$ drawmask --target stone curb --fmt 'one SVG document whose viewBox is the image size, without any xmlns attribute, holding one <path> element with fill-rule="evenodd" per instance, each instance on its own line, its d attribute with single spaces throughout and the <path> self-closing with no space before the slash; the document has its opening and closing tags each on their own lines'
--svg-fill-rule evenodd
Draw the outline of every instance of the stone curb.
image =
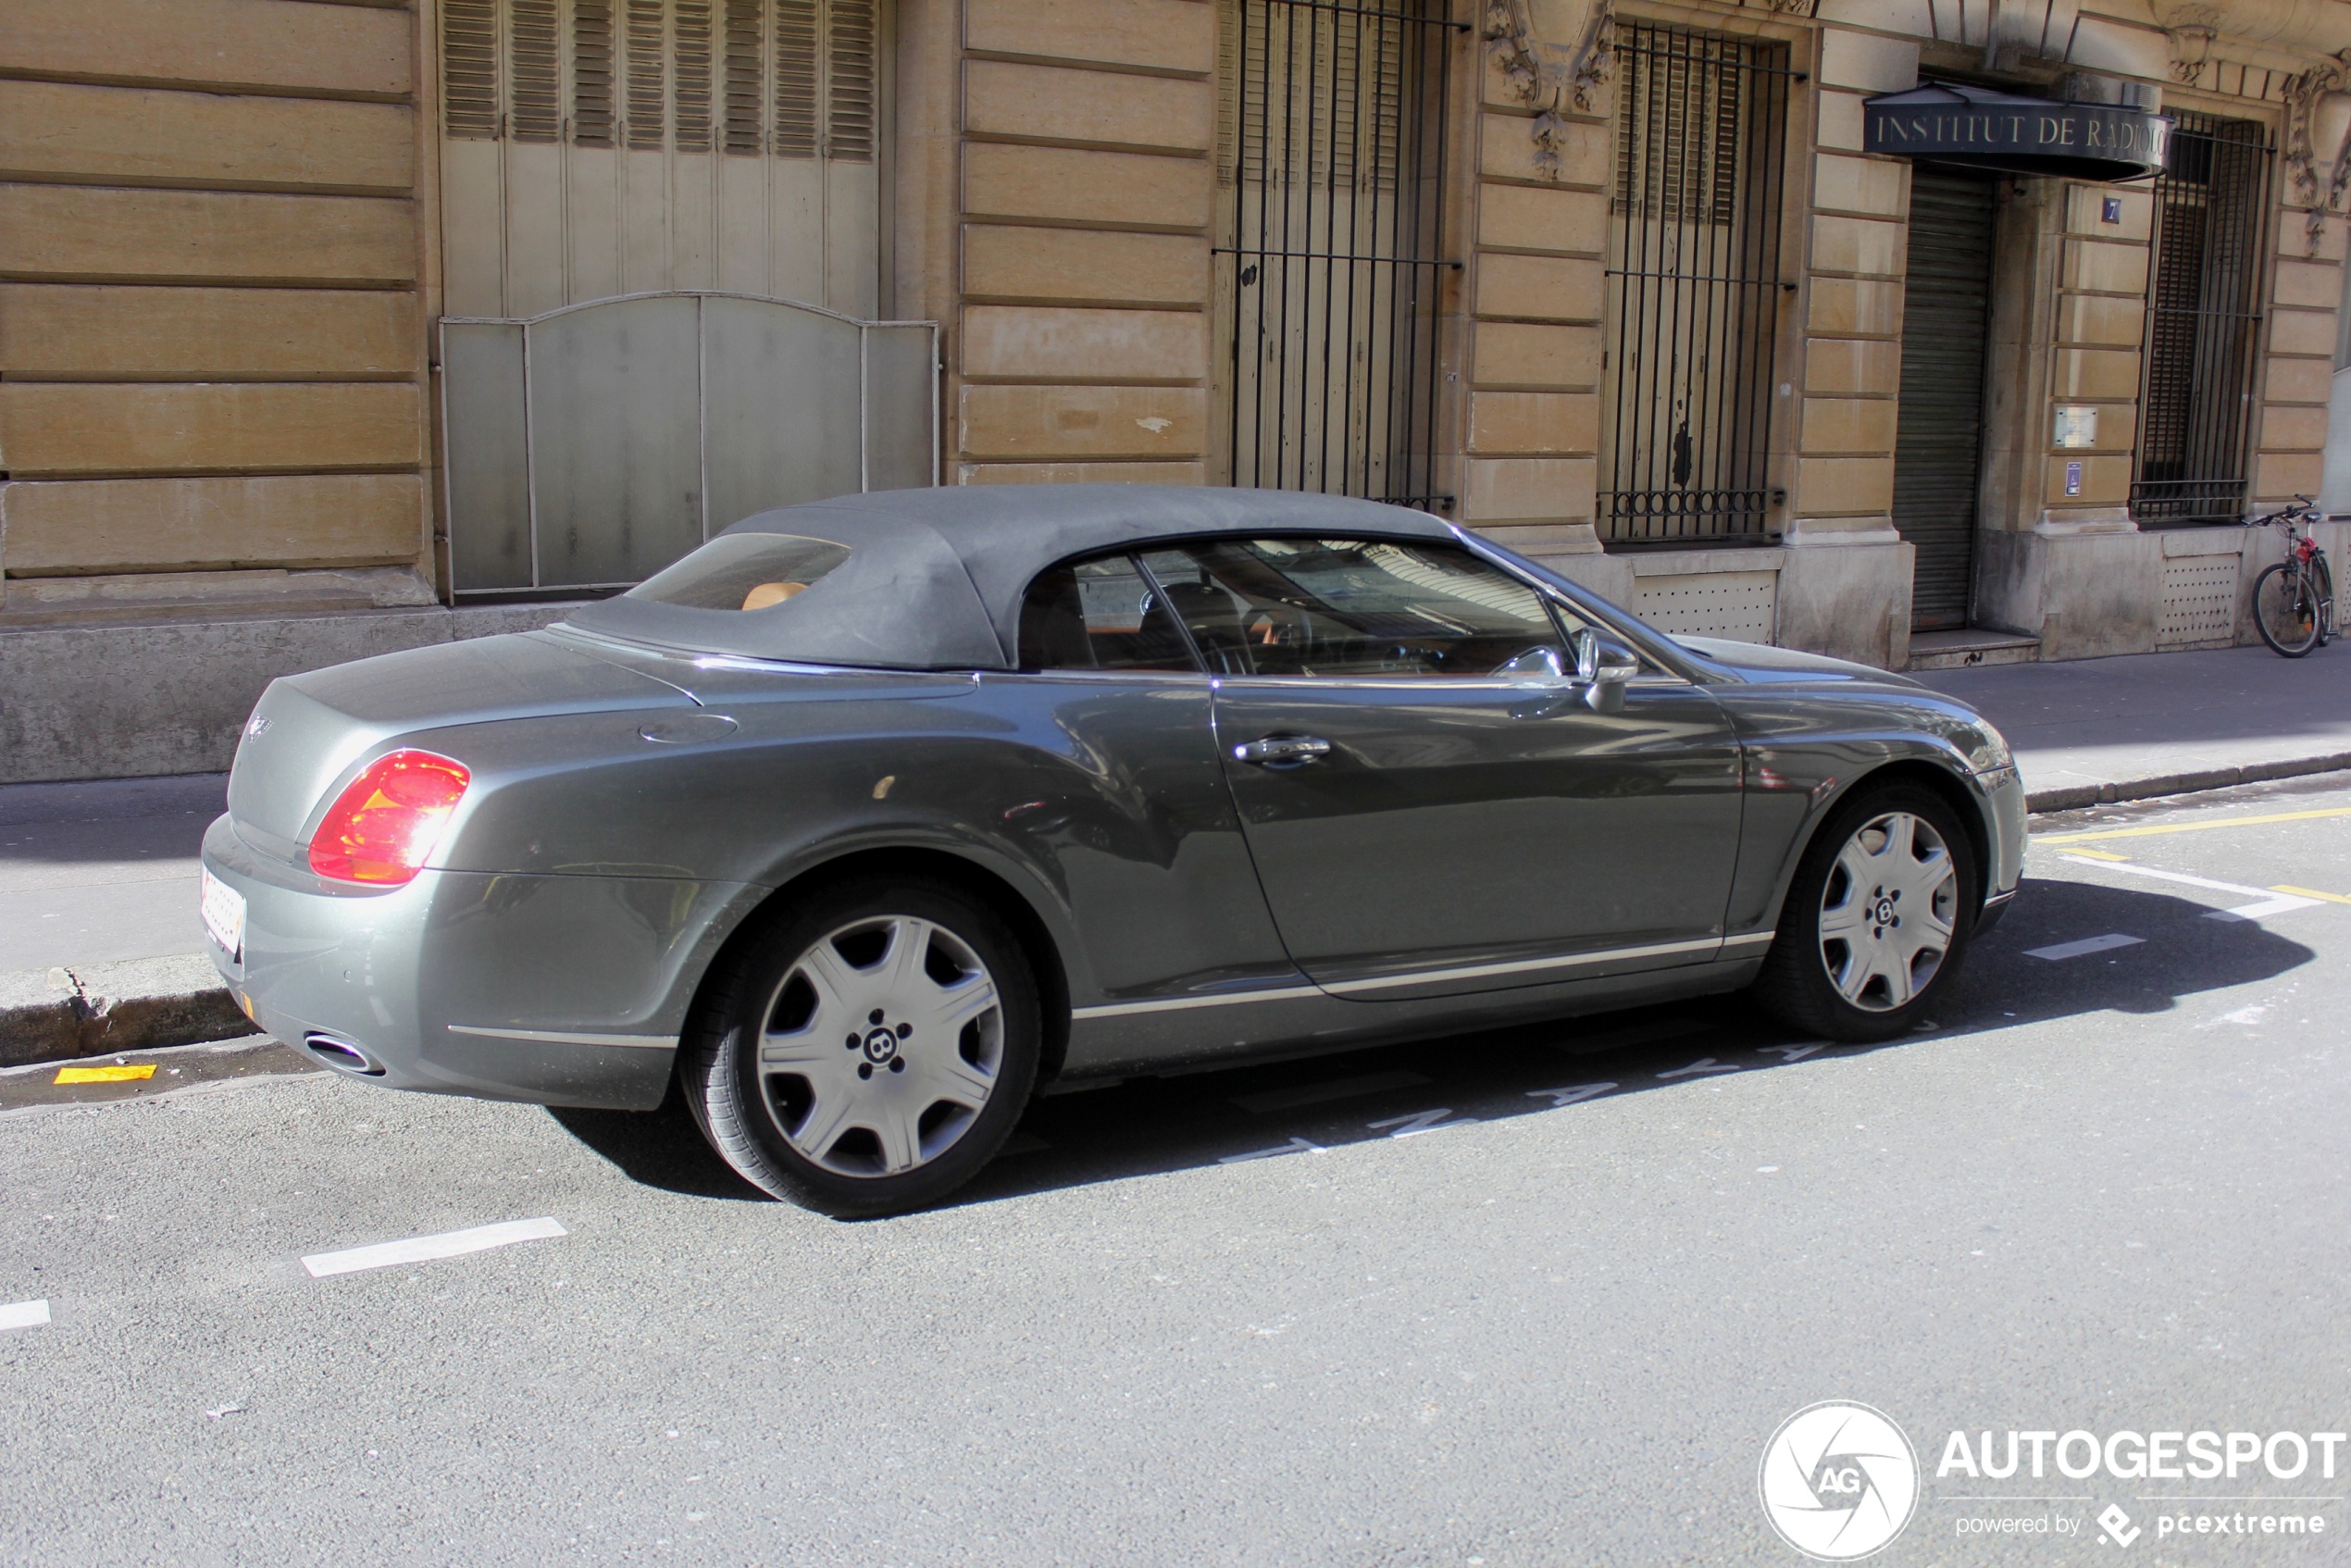
<svg viewBox="0 0 2351 1568">
<path fill-rule="evenodd" d="M 0 1066 L 13 1066 L 223 1039 L 257 1032 L 221 984 L 210 961 L 199 954 L 0 974 Z"/>
<path fill-rule="evenodd" d="M 2351 753 L 2338 753 L 2319 756 L 2193 771 L 2093 785 L 2071 786 L 2028 792 L 2027 811 L 2036 814 L 2351 769 Z"/>
<path fill-rule="evenodd" d="M 182 955 L 89 966 L 0 974 L 0 1068 L 225 1039 L 256 1033 L 203 955 Z M 2027 794 L 2028 811 L 2038 814 L 2351 769 L 2351 752 L 2315 757 L 2178 773 L 2110 783 L 2058 788 Z"/>
</svg>

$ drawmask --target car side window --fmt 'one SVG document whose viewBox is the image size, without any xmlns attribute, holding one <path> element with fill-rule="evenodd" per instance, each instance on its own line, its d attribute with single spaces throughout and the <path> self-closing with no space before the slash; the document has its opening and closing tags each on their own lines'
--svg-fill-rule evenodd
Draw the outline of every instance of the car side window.
<svg viewBox="0 0 2351 1568">
<path fill-rule="evenodd" d="M 1353 677 L 1490 677 L 1515 662 L 1548 651 L 1573 668 L 1560 626 L 1535 590 L 1458 545 L 1437 542 L 1311 538 L 1202 541 L 1148 552 L 1141 558 L 1214 672 L 1236 675 Z"/>
<path fill-rule="evenodd" d="M 1175 619 L 1129 558 L 1120 555 L 1058 566 L 1039 576 L 1024 597 L 1019 629 L 1019 665 L 1025 670 L 1171 671 L 1195 673 L 1199 669 Z"/>
</svg>

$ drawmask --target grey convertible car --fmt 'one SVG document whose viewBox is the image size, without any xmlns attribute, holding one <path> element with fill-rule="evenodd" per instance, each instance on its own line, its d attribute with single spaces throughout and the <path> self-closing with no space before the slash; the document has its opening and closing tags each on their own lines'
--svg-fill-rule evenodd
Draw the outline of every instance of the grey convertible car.
<svg viewBox="0 0 2351 1568">
<path fill-rule="evenodd" d="M 1965 705 L 1875 669 L 1765 647 L 1666 638 L 1585 591 L 1428 514 L 1302 493 L 1113 486 L 956 489 L 873 494 L 769 512 L 735 526 L 662 574 L 550 629 L 392 654 L 274 682 L 252 715 L 205 852 L 204 911 L 218 968 L 256 1023 L 337 1069 L 394 1087 L 565 1105 L 653 1109 L 676 1084 L 719 1153 L 758 1187 L 835 1214 L 889 1213 L 939 1200 L 990 1158 L 1042 1084 L 1520 1023 L 1739 988 L 1800 1028 L 1846 1041 L 1889 1038 L 1912 1026 L 2019 885 L 2024 796 L 2002 738 Z"/>
</svg>

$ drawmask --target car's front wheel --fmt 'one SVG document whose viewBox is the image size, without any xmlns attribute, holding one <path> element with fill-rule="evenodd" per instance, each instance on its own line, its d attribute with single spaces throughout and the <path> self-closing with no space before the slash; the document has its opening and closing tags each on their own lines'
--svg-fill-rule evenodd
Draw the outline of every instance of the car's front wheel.
<svg viewBox="0 0 2351 1568">
<path fill-rule="evenodd" d="M 1787 894 L 1776 937 L 1754 988 L 1759 1002 L 1795 1027 L 1841 1041 L 1862 1042 L 1891 1039 L 1915 1027 L 1956 977 L 1974 922 L 1977 882 L 1972 846 L 1953 810 L 1937 794 L 1918 786 L 1896 784 L 1863 790 L 1835 811 L 1808 849 Z"/>
<path fill-rule="evenodd" d="M 840 1218 L 908 1211 L 938 1201 L 973 1176 L 1004 1141 L 1025 1108 L 1037 1070 L 1040 1032 L 1037 989 L 1022 945 L 996 913 L 958 888 L 924 880 L 887 879 L 840 884 L 767 919 L 713 971 L 679 1064 L 687 1101 L 714 1147 L 742 1176 L 769 1193 Z"/>
</svg>

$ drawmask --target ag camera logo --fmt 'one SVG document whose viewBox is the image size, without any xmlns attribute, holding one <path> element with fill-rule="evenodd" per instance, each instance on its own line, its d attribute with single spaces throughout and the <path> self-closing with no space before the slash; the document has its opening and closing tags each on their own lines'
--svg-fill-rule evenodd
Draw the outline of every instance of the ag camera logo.
<svg viewBox="0 0 2351 1568">
<path fill-rule="evenodd" d="M 1806 1408 L 1785 1421 L 1766 1445 L 1759 1474 L 1759 1489 L 1765 1514 L 1778 1534 L 1795 1549 L 1821 1562 L 1847 1562 L 1868 1557 L 1897 1538 L 1915 1512 L 1921 1474 L 1915 1451 L 1901 1430 L 1885 1413 L 1866 1405 L 1831 1400 Z"/>
</svg>

